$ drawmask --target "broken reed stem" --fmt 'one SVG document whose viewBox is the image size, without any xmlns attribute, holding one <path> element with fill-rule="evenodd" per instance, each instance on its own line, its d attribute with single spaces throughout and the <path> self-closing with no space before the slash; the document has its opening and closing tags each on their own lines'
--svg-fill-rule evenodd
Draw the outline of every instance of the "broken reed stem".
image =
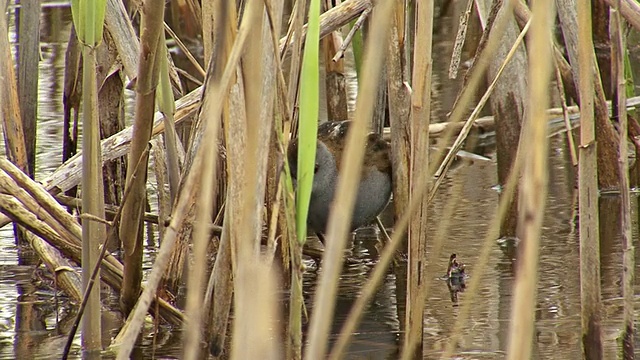
<svg viewBox="0 0 640 360">
<path fill-rule="evenodd" d="M 522 30 L 520 34 L 514 43 L 491 83 L 474 109 L 469 117 L 464 124 L 457 137 L 438 169 L 434 174 L 435 180 L 434 184 L 429 195 L 429 202 L 433 199 L 441 183 L 445 177 L 447 171 L 453 162 L 459 149 L 461 148 L 470 132 L 475 121 L 484 107 L 495 87 L 501 75 L 508 64 L 513 57 L 524 38 L 532 21 L 529 21 Z"/>
<path fill-rule="evenodd" d="M 568 146 L 573 166 L 578 166 L 578 159 L 572 132 L 572 127 L 567 104 L 563 82 L 559 66 L 555 66 L 555 72 L 556 82 L 560 98 L 561 105 L 563 118 L 566 131 Z"/>
<path fill-rule="evenodd" d="M 623 329 L 620 335 L 622 348 L 622 358 L 626 360 L 634 359 L 634 276 L 635 263 L 632 233 L 631 209 L 628 150 L 627 134 L 628 128 L 628 118 L 625 104 L 627 87 L 625 75 L 625 66 L 626 40 L 624 32 L 624 22 L 621 17 L 618 9 L 611 7 L 610 12 L 610 33 L 612 48 L 612 75 L 615 85 L 614 89 L 617 114 L 613 114 L 618 117 L 620 139 L 618 164 L 620 170 L 621 212 L 621 227 L 623 254 L 622 290 L 623 294 Z M 616 5 L 620 6 L 619 0 Z"/>
<path fill-rule="evenodd" d="M 118 229 L 117 225 L 121 217 L 123 207 L 128 199 L 131 192 L 131 179 L 129 179 L 126 185 L 121 204 L 116 213 L 112 222 L 112 225 L 100 245 L 100 252 L 91 274 L 79 308 L 76 317 L 67 337 L 67 341 L 63 351 L 62 359 L 67 359 L 69 354 L 70 349 L 77 330 L 83 315 L 98 274 L 104 258 L 107 252 L 107 243 L 109 239 L 113 237 Z M 148 147 L 141 155 L 134 168 L 134 173 L 147 157 L 150 148 Z"/>
<path fill-rule="evenodd" d="M 413 62 L 410 124 L 412 149 L 410 159 L 410 199 L 416 184 L 412 181 L 420 177 L 429 175 L 429 129 L 431 110 L 432 72 L 433 65 L 432 54 L 434 10 L 434 1 L 416 3 L 415 45 Z M 427 246 L 429 202 L 429 198 L 422 198 L 421 207 L 414 215 L 409 226 L 408 247 L 406 312 L 405 317 L 405 338 L 404 345 L 401 355 L 401 359 L 422 358 L 424 305 L 426 298 L 426 283 L 424 275 L 427 262 Z"/>
<path fill-rule="evenodd" d="M 373 8 L 366 8 L 361 14 L 343 41 L 339 49 L 332 59 L 333 63 L 339 61 L 344 55 L 344 53 L 350 44 L 356 32 L 360 29 L 371 12 Z"/>
<path fill-rule="evenodd" d="M 528 108 L 529 116 L 525 128 L 521 149 L 527 161 L 524 166 L 520 191 L 518 229 L 518 236 L 521 240 L 514 289 L 514 297 L 511 309 L 510 337 L 507 352 L 507 359 L 529 359 L 531 355 L 535 318 L 540 240 L 546 202 L 548 180 L 547 161 L 548 153 L 547 124 L 545 110 L 549 103 L 548 90 L 552 66 L 551 60 L 552 50 L 549 40 L 551 36 L 551 27 L 555 18 L 555 6 L 552 0 L 538 0 L 533 5 L 531 21 L 532 31 L 529 46 L 529 54 L 536 54 L 529 57 L 529 78 L 530 96 Z"/>
<path fill-rule="evenodd" d="M 0 17 L 0 77 L 4 83 L 4 89 L 0 93 L 0 112 L 7 156 L 24 172 L 28 172 L 28 166 L 26 144 L 17 90 L 17 80 L 14 69 L 11 48 L 9 41 L 9 36 L 6 16 Z M 0 0 L 1 9 L 5 9 L 6 0 Z"/>
<path fill-rule="evenodd" d="M 55 199 L 59 204 L 80 210 L 82 208 L 81 199 L 69 196 L 62 194 L 55 195 Z M 112 221 L 115 214 L 117 212 L 118 206 L 110 204 L 105 204 L 105 212 L 107 216 L 105 220 Z M 163 224 L 160 221 L 161 215 L 156 215 L 149 212 L 145 212 L 143 216 L 144 221 L 155 224 Z"/>
<path fill-rule="evenodd" d="M 453 79 L 457 78 L 458 71 L 460 62 L 461 54 L 464 44 L 466 38 L 466 34 L 468 27 L 469 15 L 470 17 L 475 0 L 468 0 L 466 10 L 460 17 L 458 29 L 452 53 L 448 77 L 449 75 L 449 79 Z"/>
<path fill-rule="evenodd" d="M 73 301 L 80 301 L 82 298 L 82 284 L 80 275 L 73 268 L 74 265 L 68 260 L 62 254 L 58 249 L 48 243 L 44 240 L 30 232 L 24 232 L 24 236 L 26 240 L 46 266 L 49 271 L 53 274 L 55 283 L 54 295 L 57 301 L 57 295 L 58 285 Z"/>
<path fill-rule="evenodd" d="M 0 210 L 13 221 L 19 224 L 46 241 L 78 264 L 81 260 L 81 228 L 74 218 L 62 208 L 44 188 L 26 175 L 5 158 L 0 158 L 0 167 L 13 178 L 17 185 L 11 187 L 15 196 L 0 194 Z M 122 264 L 113 256 L 107 253 L 102 263 L 101 278 L 116 291 L 120 291 L 122 276 Z M 157 299 L 164 318 L 173 325 L 178 325 L 182 323 L 182 313 L 162 299 Z M 24 195 L 25 188 L 33 198 Z"/>
<path fill-rule="evenodd" d="M 594 68 L 595 64 L 594 47 L 592 39 L 591 12 L 591 4 L 583 1 L 576 1 L 577 12 L 578 42 L 577 48 L 578 56 L 579 74 L 580 117 L 580 139 L 578 177 L 579 207 L 580 267 L 581 303 L 582 348 L 584 356 L 589 359 L 603 359 L 603 352 L 601 321 L 600 255 L 598 202 L 598 177 L 597 148 L 595 132 L 596 122 L 594 111 Z"/>
<path fill-rule="evenodd" d="M 112 226 L 113 223 L 101 217 L 86 213 L 85 213 L 78 215 L 78 219 L 91 221 L 110 226 Z"/>
</svg>

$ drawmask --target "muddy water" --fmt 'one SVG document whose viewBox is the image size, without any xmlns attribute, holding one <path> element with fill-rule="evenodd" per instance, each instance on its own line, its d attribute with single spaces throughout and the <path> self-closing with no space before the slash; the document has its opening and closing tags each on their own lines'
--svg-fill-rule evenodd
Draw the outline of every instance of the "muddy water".
<svg viewBox="0 0 640 360">
<path fill-rule="evenodd" d="M 449 340 L 459 311 L 445 282 L 438 278 L 445 272 L 449 254 L 454 253 L 464 262 L 471 277 L 482 277 L 481 289 L 473 304 L 470 318 L 461 331 L 456 355 L 464 359 L 500 359 L 504 357 L 508 339 L 514 265 L 509 244 L 492 238 L 489 266 L 485 274 L 477 273 L 475 268 L 483 239 L 497 206 L 496 171 L 494 162 L 481 162 L 460 167 L 452 173 L 443 186 L 431 209 L 432 234 L 448 221 L 446 240 L 437 258 L 433 248 L 429 249 L 431 257 L 427 306 L 424 320 L 425 338 L 424 342 L 425 358 L 438 358 Z M 564 141 L 557 138 L 552 140 L 549 169 L 549 194 L 540 253 L 534 353 L 536 359 L 580 359 L 580 331 L 579 254 L 577 224 L 577 195 L 572 182 Z M 0 229 L 0 359 L 59 358 L 75 309 L 62 294 L 56 295 L 42 266 L 36 266 L 30 251 L 15 247 L 11 226 Z M 38 179 L 59 166 L 62 123 L 62 86 L 65 42 L 68 36 L 69 13 L 58 8 L 44 11 L 38 118 Z M 348 359 L 396 359 L 398 355 L 404 311 L 405 267 L 401 265 L 389 272 L 365 315 L 349 349 Z M 601 204 L 603 326 L 607 359 L 616 358 L 616 338 L 621 328 L 622 315 L 620 282 L 622 273 L 618 210 L 619 198 L 602 197 Z M 372 229 L 362 229 L 356 234 L 351 247 L 352 256 L 362 261 L 345 266 L 338 292 L 332 342 L 377 260 L 377 233 Z M 180 358 L 180 334 L 163 328 L 159 333 L 154 348 L 152 329 L 148 326 L 135 358 Z M 315 263 L 308 261 L 304 282 L 305 297 L 311 312 L 318 271 Z M 121 318 L 116 311 L 104 315 L 104 343 L 117 333 Z M 104 303 L 114 308 L 117 303 L 115 295 L 103 289 Z M 152 242 L 146 248 L 146 269 L 151 266 L 155 249 Z M 453 198 L 459 199 L 450 217 L 443 213 L 446 203 Z M 47 25 L 50 17 L 61 16 L 63 20 L 62 30 Z M 633 197 L 634 229 L 638 229 L 637 198 Z M 636 277 L 640 278 L 640 257 L 636 256 Z M 79 341 L 76 337 L 75 352 L 78 359 Z M 637 232 L 634 232 L 635 246 L 639 246 Z M 464 299 L 468 294 L 462 291 L 457 298 Z M 640 286 L 636 285 L 635 292 L 640 294 Z M 640 311 L 636 305 L 636 320 Z"/>
</svg>

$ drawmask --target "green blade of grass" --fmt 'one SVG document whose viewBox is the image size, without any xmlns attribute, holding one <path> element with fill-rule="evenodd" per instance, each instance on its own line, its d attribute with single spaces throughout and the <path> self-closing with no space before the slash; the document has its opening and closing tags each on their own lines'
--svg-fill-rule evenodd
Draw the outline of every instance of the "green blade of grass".
<svg viewBox="0 0 640 360">
<path fill-rule="evenodd" d="M 89 46 L 94 46 L 100 43 L 102 39 L 104 20 L 106 8 L 106 0 L 96 0 L 92 1 L 82 0 L 72 0 L 71 4 L 73 21 L 76 28 L 77 35 L 81 42 Z"/>
<path fill-rule="evenodd" d="M 319 32 L 320 0 L 312 0 L 309 9 L 309 22 L 303 57 L 300 86 L 300 117 L 298 147 L 296 217 L 297 238 L 300 243 L 305 243 L 307 228 L 307 218 L 313 180 L 315 163 L 317 131 L 317 123 L 319 108 Z"/>
</svg>

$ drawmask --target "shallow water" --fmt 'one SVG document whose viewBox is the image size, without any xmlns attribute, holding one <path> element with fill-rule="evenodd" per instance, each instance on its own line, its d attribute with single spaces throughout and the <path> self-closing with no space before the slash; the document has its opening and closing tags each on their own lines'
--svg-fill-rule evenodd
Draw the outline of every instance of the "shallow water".
<svg viewBox="0 0 640 360">
<path fill-rule="evenodd" d="M 438 257 L 430 247 L 429 288 L 424 324 L 424 341 L 425 359 L 438 358 L 449 340 L 459 309 L 453 302 L 445 282 L 439 279 L 446 270 L 448 256 L 454 252 L 465 265 L 471 277 L 482 276 L 482 284 L 458 343 L 456 357 L 463 359 L 499 359 L 504 357 L 508 339 L 514 263 L 508 244 L 492 238 L 489 266 L 485 274 L 475 272 L 483 239 L 497 206 L 496 175 L 495 163 L 480 162 L 457 168 L 445 182 L 431 209 L 431 233 L 435 234 L 440 225 L 449 222 L 446 240 Z M 579 252 L 577 226 L 577 195 L 569 175 L 570 168 L 563 139 L 555 138 L 551 142 L 549 194 L 540 251 L 534 354 L 536 359 L 581 359 L 580 338 Z M 41 267 L 36 267 L 28 251 L 15 247 L 11 225 L 0 230 L 0 359 L 29 358 L 59 358 L 75 309 L 61 293 L 56 307 L 54 294 Z M 68 11 L 57 8 L 43 11 L 43 35 L 39 98 L 37 177 L 41 178 L 59 165 L 62 124 L 62 84 L 65 42 L 68 37 Z M 365 314 L 348 352 L 348 359 L 397 359 L 404 316 L 406 269 L 400 266 L 389 272 Z M 606 358 L 616 358 L 616 339 L 621 329 L 622 313 L 620 284 L 622 271 L 618 212 L 619 198 L 604 196 L 601 200 L 601 230 L 603 318 Z M 332 342 L 377 260 L 377 235 L 375 229 L 361 229 L 352 241 L 351 255 L 363 262 L 345 266 L 338 291 Z M 151 324 L 147 324 L 141 347 L 137 349 L 136 358 L 180 358 L 180 334 L 161 328 L 154 347 Z M 304 278 L 304 291 L 308 308 L 313 312 L 312 300 L 318 273 L 315 263 L 307 261 L 308 268 Z M 115 311 L 104 314 L 103 332 L 105 345 L 116 333 L 122 317 Z M 51 35 L 46 23 L 55 10 L 65 19 L 62 33 Z M 103 288 L 104 304 L 117 309 L 117 297 Z M 154 244 L 148 244 L 145 253 L 145 269 L 150 268 L 155 252 Z M 452 197 L 459 197 L 451 216 L 444 215 L 445 203 Z M 638 227 L 638 198 L 632 199 L 634 230 Z M 636 255 L 636 277 L 640 279 L 640 256 Z M 75 357 L 79 359 L 79 337 L 75 337 Z M 636 300 L 636 320 L 640 312 L 640 302 Z M 634 231 L 634 243 L 638 248 L 638 234 Z M 463 292 L 457 295 L 463 300 L 468 294 Z M 640 286 L 636 284 L 635 293 L 640 295 Z M 636 349 L 640 350 L 640 342 L 636 341 Z"/>
</svg>

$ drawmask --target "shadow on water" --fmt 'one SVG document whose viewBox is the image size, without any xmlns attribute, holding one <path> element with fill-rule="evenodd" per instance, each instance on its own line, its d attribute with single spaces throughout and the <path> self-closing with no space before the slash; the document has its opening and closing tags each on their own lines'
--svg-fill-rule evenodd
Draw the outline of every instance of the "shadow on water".
<svg viewBox="0 0 640 360">
<path fill-rule="evenodd" d="M 514 267 L 514 245 L 494 242 L 486 275 L 474 273 L 484 235 L 496 209 L 498 196 L 494 189 L 496 169 L 494 163 L 474 163 L 464 173 L 454 172 L 445 182 L 430 211 L 431 233 L 435 233 L 450 188 L 455 184 L 461 189 L 460 200 L 450 220 L 450 227 L 440 257 L 431 259 L 430 284 L 424 321 L 424 341 L 425 359 L 438 358 L 448 341 L 459 311 L 446 282 L 439 278 L 446 272 L 450 254 L 455 252 L 460 262 L 464 262 L 468 276 L 482 276 L 481 287 L 457 346 L 459 358 L 488 359 L 503 359 L 508 339 Z M 577 196 L 563 140 L 556 138 L 551 141 L 549 195 L 540 252 L 534 355 L 538 359 L 580 359 L 580 301 Z M 21 266 L 11 227 L 0 228 L 0 359 L 31 358 L 59 358 L 76 307 L 62 294 L 56 297 L 50 277 L 42 266 Z M 389 271 L 363 318 L 350 346 L 347 357 L 355 359 L 394 359 L 398 356 L 405 311 L 406 263 Z M 62 83 L 66 34 L 51 38 L 44 30 L 42 48 L 40 75 L 37 172 L 39 177 L 56 168 L 60 163 Z M 622 319 L 621 278 L 622 253 L 619 228 L 619 197 L 604 196 L 600 201 L 603 315 L 606 358 L 616 358 L 616 337 L 621 328 Z M 333 342 L 377 259 L 377 232 L 370 228 L 357 231 L 350 252 L 361 263 L 345 265 L 339 285 L 331 341 Z M 154 335 L 152 324 L 147 324 L 135 358 L 178 358 L 181 354 L 180 333 L 163 327 Z M 312 314 L 318 271 L 313 262 L 307 262 L 308 268 L 304 276 L 304 293 L 308 308 Z M 116 334 L 122 319 L 117 311 L 104 312 L 103 332 L 105 345 Z M 103 304 L 109 309 L 117 309 L 117 296 L 103 287 Z M 150 241 L 145 252 L 145 268 L 149 270 L 155 255 L 155 243 Z M 637 198 L 633 197 L 634 229 L 638 229 Z M 636 258 L 635 274 L 640 279 L 640 258 Z M 458 292 L 455 299 L 463 301 L 468 292 Z M 68 13 L 61 33 L 68 34 Z M 79 358 L 79 337 L 77 337 L 74 357 Z M 636 281 L 635 293 L 640 293 L 640 287 Z M 637 248 L 638 234 L 633 233 Z"/>
</svg>

